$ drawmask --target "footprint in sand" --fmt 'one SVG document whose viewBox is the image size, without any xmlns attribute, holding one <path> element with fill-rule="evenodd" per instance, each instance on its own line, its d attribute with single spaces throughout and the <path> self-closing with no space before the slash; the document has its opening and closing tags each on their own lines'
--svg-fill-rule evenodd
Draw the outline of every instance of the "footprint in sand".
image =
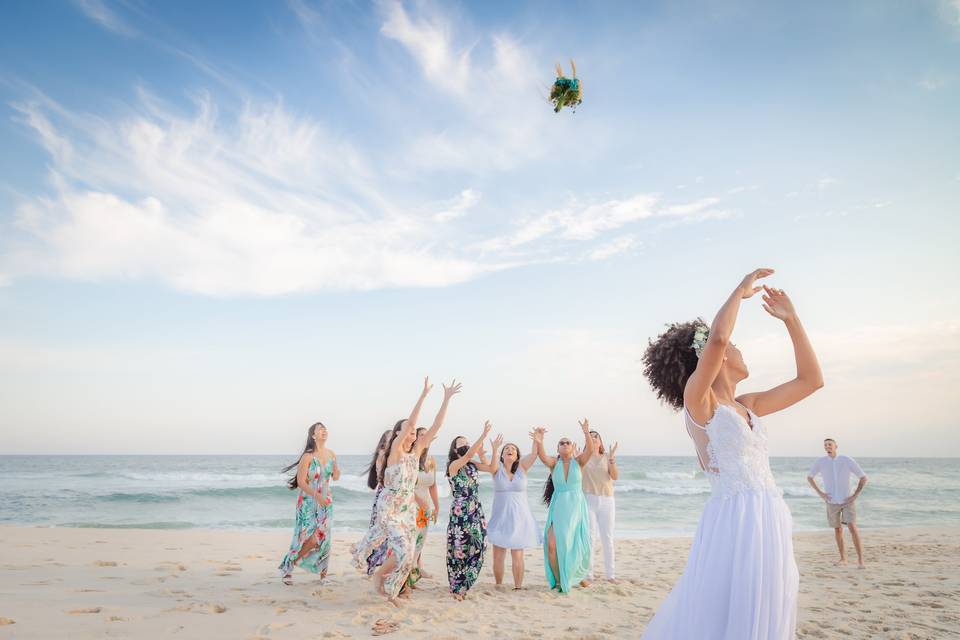
<svg viewBox="0 0 960 640">
<path fill-rule="evenodd" d="M 109 622 L 118 622 L 125 621 L 126 619 L 122 617 L 118 616 L 110 616 L 108 619 Z"/>
<path fill-rule="evenodd" d="M 221 604 L 217 603 L 210 603 L 207 607 L 207 611 L 211 613 L 223 613 L 227 610 L 226 607 Z"/>
<path fill-rule="evenodd" d="M 81 608 L 68 611 L 67 613 L 72 615 L 79 614 L 93 614 L 100 613 L 103 609 L 100 607 L 91 607 L 87 608 Z"/>
<path fill-rule="evenodd" d="M 103 567 L 114 567 L 118 566 L 118 562 L 112 561 L 98 560 L 94 562 L 94 566 Z"/>
<path fill-rule="evenodd" d="M 13 619 L 2 617 L 0 617 L 0 626 L 3 626 L 15 624 L 15 622 Z"/>
</svg>

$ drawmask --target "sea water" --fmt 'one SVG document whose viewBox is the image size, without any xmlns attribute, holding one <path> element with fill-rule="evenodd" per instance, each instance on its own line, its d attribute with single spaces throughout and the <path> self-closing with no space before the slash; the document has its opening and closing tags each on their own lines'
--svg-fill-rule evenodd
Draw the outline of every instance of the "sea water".
<svg viewBox="0 0 960 640">
<path fill-rule="evenodd" d="M 243 529 L 292 528 L 296 493 L 286 488 L 281 468 L 296 460 L 296 456 L 127 456 L 0 456 L 0 524 L 87 527 L 140 528 L 224 528 Z M 617 537 L 684 536 L 693 533 L 710 488 L 694 457 L 619 456 L 620 479 L 615 483 Z M 858 523 L 862 528 L 949 525 L 960 526 L 960 460 L 925 458 L 857 458 L 870 480 L 858 503 Z M 824 504 L 807 483 L 806 476 L 814 458 L 771 458 L 773 473 L 793 514 L 796 531 L 827 528 Z M 335 531 L 363 531 L 369 522 L 374 493 L 367 488 L 364 470 L 368 456 L 339 456 L 342 477 L 333 486 Z M 529 473 L 528 498 L 537 520 L 544 521 L 547 509 L 540 500 L 547 471 L 538 461 Z M 437 457 L 441 514 L 436 529 L 441 531 L 446 526 L 449 489 L 444 473 L 445 461 Z M 481 497 L 486 513 L 491 511 L 493 494 L 491 477 L 481 473 Z"/>
</svg>

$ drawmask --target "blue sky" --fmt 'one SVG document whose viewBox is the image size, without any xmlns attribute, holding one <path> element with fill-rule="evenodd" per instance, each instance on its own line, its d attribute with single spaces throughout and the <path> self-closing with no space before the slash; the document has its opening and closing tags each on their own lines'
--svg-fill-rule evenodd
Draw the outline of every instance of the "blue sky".
<svg viewBox="0 0 960 640">
<path fill-rule="evenodd" d="M 775 455 L 814 455 L 827 434 L 853 455 L 960 455 L 955 394 L 960 374 L 956 247 L 960 194 L 960 2 L 951 1 L 832 3 L 696 2 L 632 3 L 229 2 L 185 3 L 81 0 L 4 4 L 0 14 L 0 446 L 2 452 L 275 453 L 296 449 L 308 424 L 319 418 L 331 427 L 331 446 L 346 453 L 366 452 L 381 428 L 408 412 L 423 374 L 465 381 L 442 438 L 476 432 L 487 417 L 516 441 L 535 423 L 571 435 L 584 414 L 627 454 L 688 454 L 679 418 L 656 403 L 639 371 L 642 348 L 667 322 L 711 315 L 742 274 L 757 266 L 774 266 L 776 283 L 792 294 L 824 363 L 827 386 L 807 403 L 769 420 Z M 754 372 L 744 388 L 762 388 L 790 375 L 792 361 L 785 333 L 754 304 L 747 304 L 735 336 Z M 545 99 L 555 63 L 575 59 L 586 91 L 581 109 L 555 115 Z"/>
</svg>

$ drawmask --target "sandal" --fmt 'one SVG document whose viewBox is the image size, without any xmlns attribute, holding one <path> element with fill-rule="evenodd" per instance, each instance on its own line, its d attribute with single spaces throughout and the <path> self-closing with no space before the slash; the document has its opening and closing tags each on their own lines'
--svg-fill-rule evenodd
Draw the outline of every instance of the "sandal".
<svg viewBox="0 0 960 640">
<path fill-rule="evenodd" d="M 287 586 L 292 586 L 293 584 L 292 578 L 292 574 L 285 574 L 281 579 L 283 584 Z"/>
</svg>

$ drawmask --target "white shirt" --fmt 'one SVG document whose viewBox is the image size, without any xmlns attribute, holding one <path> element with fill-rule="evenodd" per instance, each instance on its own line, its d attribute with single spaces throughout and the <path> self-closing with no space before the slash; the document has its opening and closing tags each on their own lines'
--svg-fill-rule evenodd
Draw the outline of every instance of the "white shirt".
<svg viewBox="0 0 960 640">
<path fill-rule="evenodd" d="M 854 459 L 844 455 L 837 455 L 834 459 L 827 455 L 818 459 L 811 468 L 808 477 L 815 478 L 818 473 L 822 475 L 825 493 L 827 494 L 831 504 L 843 504 L 851 494 L 850 487 L 850 475 L 854 474 L 860 479 L 866 475 Z"/>
</svg>

